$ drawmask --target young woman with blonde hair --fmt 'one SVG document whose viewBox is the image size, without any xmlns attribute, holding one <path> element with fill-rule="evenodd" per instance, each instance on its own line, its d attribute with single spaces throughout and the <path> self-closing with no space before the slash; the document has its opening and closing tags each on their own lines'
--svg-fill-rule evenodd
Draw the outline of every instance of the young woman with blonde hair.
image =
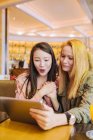
<svg viewBox="0 0 93 140">
<path fill-rule="evenodd" d="M 59 102 L 60 104 L 59 109 L 59 113 L 55 113 L 52 108 L 49 107 L 45 105 L 45 110 L 30 109 L 30 113 L 35 120 L 36 118 L 36 120 L 41 128 L 45 130 L 50 129 L 57 126 L 69 124 L 69 125 L 73 125 L 75 123 L 86 123 L 90 122 L 90 115 L 89 108 L 91 103 L 92 105 L 93 101 L 93 61 L 90 53 L 88 52 L 86 47 L 82 41 L 76 39 L 72 39 L 62 44 L 62 49 L 60 57 L 59 74 L 59 93 L 58 91 L 59 97 Z"/>
</svg>

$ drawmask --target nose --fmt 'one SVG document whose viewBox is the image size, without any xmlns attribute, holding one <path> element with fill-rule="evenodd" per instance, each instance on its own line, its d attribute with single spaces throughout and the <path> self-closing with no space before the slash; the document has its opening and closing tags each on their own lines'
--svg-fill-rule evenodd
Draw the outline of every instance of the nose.
<svg viewBox="0 0 93 140">
<path fill-rule="evenodd" d="M 68 58 L 66 56 L 63 60 L 64 63 L 67 63 L 68 62 Z"/>
<path fill-rule="evenodd" d="M 44 63 L 44 61 L 40 61 L 40 65 L 42 68 L 45 64 Z"/>
</svg>

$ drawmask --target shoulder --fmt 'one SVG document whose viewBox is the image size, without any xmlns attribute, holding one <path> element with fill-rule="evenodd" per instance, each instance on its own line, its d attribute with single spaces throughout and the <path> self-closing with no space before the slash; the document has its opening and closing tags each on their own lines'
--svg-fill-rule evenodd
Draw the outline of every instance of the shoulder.
<svg viewBox="0 0 93 140">
<path fill-rule="evenodd" d="M 80 84 L 81 89 L 89 89 L 89 87 L 93 87 L 93 71 L 89 71 L 84 79 Z"/>
<path fill-rule="evenodd" d="M 87 74 L 85 74 L 84 78 L 81 80 L 80 85 L 84 85 L 84 84 L 89 82 L 93 82 L 93 71 L 88 71 Z"/>
<path fill-rule="evenodd" d="M 86 83 L 89 85 L 93 85 L 93 71 L 89 71 L 85 80 L 85 84 Z"/>
<path fill-rule="evenodd" d="M 93 87 L 93 71 L 89 71 L 86 75 L 84 79 L 80 82 L 80 85 L 77 92 L 78 92 L 77 96 L 81 96 L 85 91 L 88 91 L 92 89 Z"/>
<path fill-rule="evenodd" d="M 28 74 L 27 73 L 23 73 L 19 75 L 16 79 L 17 82 L 19 82 L 23 83 L 27 78 Z"/>
</svg>

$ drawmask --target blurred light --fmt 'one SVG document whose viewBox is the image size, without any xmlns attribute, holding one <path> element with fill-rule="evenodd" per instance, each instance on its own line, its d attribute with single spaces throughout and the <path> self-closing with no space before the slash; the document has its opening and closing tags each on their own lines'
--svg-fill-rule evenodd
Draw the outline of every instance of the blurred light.
<svg viewBox="0 0 93 140">
<path fill-rule="evenodd" d="M 69 37 L 75 37 L 75 35 L 73 34 L 69 34 Z"/>
<path fill-rule="evenodd" d="M 17 18 L 13 17 L 13 21 L 15 21 L 15 19 Z"/>
<path fill-rule="evenodd" d="M 55 37 L 56 35 L 57 34 L 53 33 L 48 36 L 52 37 Z"/>
<path fill-rule="evenodd" d="M 32 32 L 33 33 L 27 33 L 26 35 L 32 36 L 36 36 L 36 34 Z"/>
<path fill-rule="evenodd" d="M 19 35 L 23 35 L 25 33 L 20 31 L 16 33 Z"/>
</svg>

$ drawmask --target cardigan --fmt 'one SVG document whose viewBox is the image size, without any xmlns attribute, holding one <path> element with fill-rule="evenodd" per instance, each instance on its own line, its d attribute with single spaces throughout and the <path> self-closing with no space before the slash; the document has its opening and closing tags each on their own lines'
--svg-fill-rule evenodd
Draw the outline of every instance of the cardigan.
<svg viewBox="0 0 93 140">
<path fill-rule="evenodd" d="M 16 90 L 15 91 L 17 100 L 18 99 L 22 99 L 22 100 L 26 99 L 26 94 L 25 96 L 26 90 L 27 82 L 26 78 L 27 80 L 26 76 L 27 78 L 27 73 L 23 73 L 17 77 L 16 80 Z M 46 95 L 39 101 L 43 103 L 43 102 L 54 109 L 50 98 Z M 28 88 L 28 92 L 32 91 L 31 90 L 31 87 L 29 83 Z M 34 100 L 37 101 L 39 100 Z M 38 93 L 37 92 L 37 94 L 38 94 Z M 29 100 L 30 100 L 30 99 L 29 98 Z"/>
<path fill-rule="evenodd" d="M 90 113 L 90 104 L 93 104 L 93 71 L 89 71 L 86 78 L 84 79 L 82 83 L 80 83 L 80 85 L 77 91 L 77 96 L 75 98 L 71 99 L 67 99 L 66 92 L 64 92 L 61 94 L 62 95 L 58 97 L 58 99 L 60 103 L 60 107 L 58 112 L 64 112 L 68 111 L 70 113 L 75 115 L 76 119 L 76 123 L 87 123 L 91 120 Z"/>
</svg>

